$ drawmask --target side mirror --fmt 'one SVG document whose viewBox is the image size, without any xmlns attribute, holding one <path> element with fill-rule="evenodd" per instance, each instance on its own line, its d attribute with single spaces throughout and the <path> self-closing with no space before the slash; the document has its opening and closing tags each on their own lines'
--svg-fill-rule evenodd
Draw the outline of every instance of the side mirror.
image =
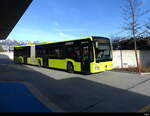
<svg viewBox="0 0 150 116">
<path fill-rule="evenodd" d="M 96 40 L 95 45 L 96 43 L 96 48 L 98 48 L 98 42 Z"/>
</svg>

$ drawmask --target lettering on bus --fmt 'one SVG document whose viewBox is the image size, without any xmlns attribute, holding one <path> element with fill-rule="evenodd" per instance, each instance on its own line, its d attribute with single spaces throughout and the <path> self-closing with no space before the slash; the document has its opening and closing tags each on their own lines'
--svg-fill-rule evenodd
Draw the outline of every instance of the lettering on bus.
<svg viewBox="0 0 150 116">
<path fill-rule="evenodd" d="M 74 44 L 74 42 L 66 42 L 65 45 L 70 45 Z"/>
<path fill-rule="evenodd" d="M 104 39 L 102 40 L 103 39 L 99 40 L 96 40 L 100 43 L 109 43 L 109 41 Z"/>
<path fill-rule="evenodd" d="M 88 41 L 85 41 L 81 42 L 81 44 L 85 44 L 89 42 Z"/>
</svg>

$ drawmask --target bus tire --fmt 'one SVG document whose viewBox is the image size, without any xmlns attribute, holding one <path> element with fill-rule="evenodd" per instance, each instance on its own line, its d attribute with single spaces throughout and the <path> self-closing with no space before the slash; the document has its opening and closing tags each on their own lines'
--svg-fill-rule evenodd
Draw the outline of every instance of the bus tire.
<svg viewBox="0 0 150 116">
<path fill-rule="evenodd" d="M 18 64 L 22 64 L 23 63 L 22 58 L 19 58 Z"/>
<path fill-rule="evenodd" d="M 74 73 L 74 68 L 72 63 L 70 62 L 68 62 L 67 65 L 67 72 L 70 73 Z"/>
</svg>

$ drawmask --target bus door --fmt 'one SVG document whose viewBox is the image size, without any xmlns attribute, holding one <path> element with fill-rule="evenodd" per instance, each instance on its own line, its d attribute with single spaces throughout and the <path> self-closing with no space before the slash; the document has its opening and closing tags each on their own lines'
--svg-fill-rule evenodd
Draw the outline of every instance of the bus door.
<svg viewBox="0 0 150 116">
<path fill-rule="evenodd" d="M 90 71 L 90 66 L 89 53 L 89 47 L 90 46 L 86 45 L 82 47 L 82 56 L 81 69 L 83 73 L 89 73 Z"/>
<path fill-rule="evenodd" d="M 49 57 L 45 56 L 43 58 L 43 65 L 44 67 L 48 67 L 48 58 Z"/>
<path fill-rule="evenodd" d="M 22 49 L 24 49 L 25 50 L 21 52 L 23 52 L 24 64 L 27 64 L 27 48 L 26 47 Z"/>
<path fill-rule="evenodd" d="M 44 67 L 48 67 L 48 48 L 44 48 L 46 49 L 43 49 L 43 56 L 42 54 L 43 61 L 43 65 Z"/>
</svg>

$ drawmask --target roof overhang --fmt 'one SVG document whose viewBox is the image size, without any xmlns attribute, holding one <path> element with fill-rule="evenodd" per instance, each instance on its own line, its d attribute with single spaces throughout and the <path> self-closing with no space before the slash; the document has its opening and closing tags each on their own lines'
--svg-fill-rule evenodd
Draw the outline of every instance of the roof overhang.
<svg viewBox="0 0 150 116">
<path fill-rule="evenodd" d="M 0 40 L 5 39 L 7 38 L 9 34 L 15 26 L 28 7 L 32 1 L 33 0 L 0 0 Z"/>
</svg>

